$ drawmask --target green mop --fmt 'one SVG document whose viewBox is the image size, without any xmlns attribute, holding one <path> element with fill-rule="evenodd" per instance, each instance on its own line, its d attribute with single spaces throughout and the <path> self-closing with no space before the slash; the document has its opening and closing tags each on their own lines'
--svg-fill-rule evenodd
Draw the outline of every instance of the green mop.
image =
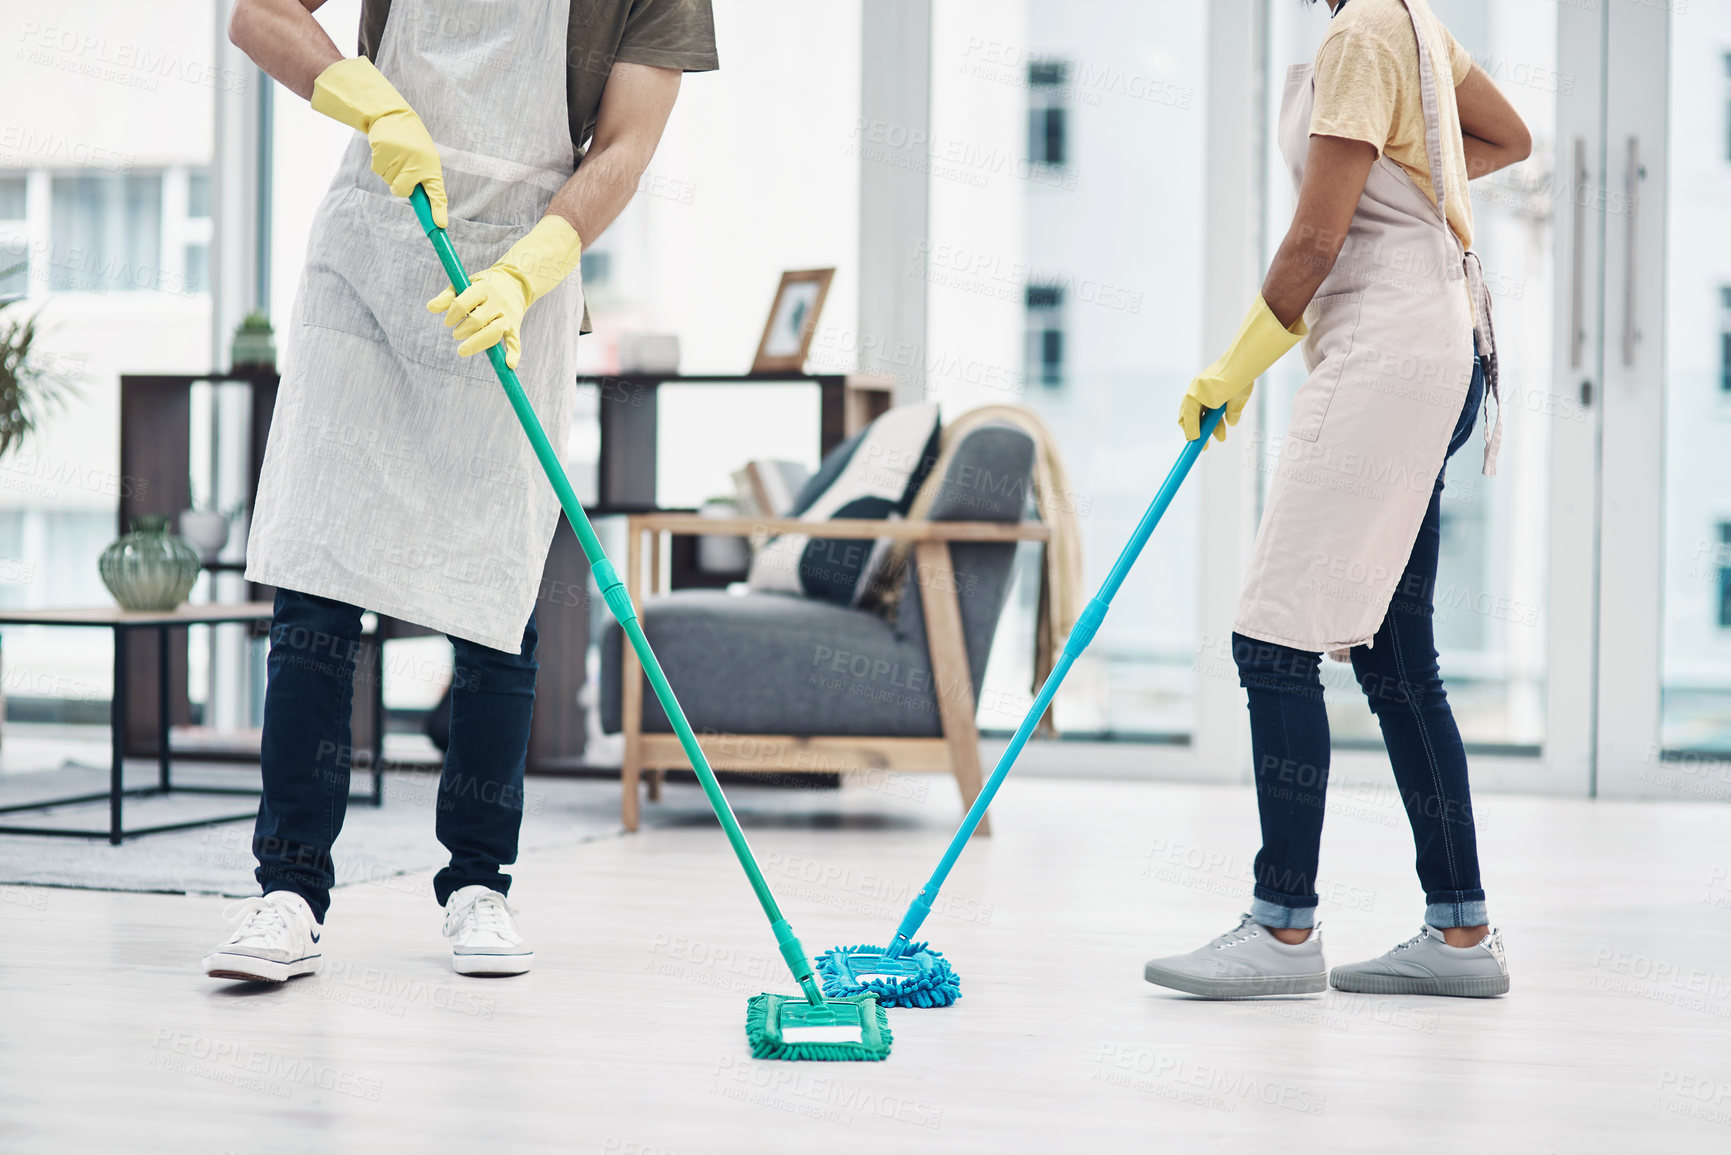
<svg viewBox="0 0 1731 1155">
<path fill-rule="evenodd" d="M 746 1028 L 753 1056 L 762 1059 L 805 1060 L 880 1060 L 888 1056 L 892 1040 L 885 1011 L 871 993 L 826 1000 L 816 982 L 803 947 L 782 914 L 708 762 L 648 642 L 623 583 L 611 565 L 514 371 L 507 366 L 502 342 L 486 350 L 502 386 L 580 542 L 604 600 L 627 636 L 771 925 L 781 954 L 803 991 L 803 999 L 766 992 L 749 999 Z M 471 283 L 444 229 L 434 224 L 426 193 L 417 186 L 409 199 L 457 294 L 466 290 Z"/>
</svg>

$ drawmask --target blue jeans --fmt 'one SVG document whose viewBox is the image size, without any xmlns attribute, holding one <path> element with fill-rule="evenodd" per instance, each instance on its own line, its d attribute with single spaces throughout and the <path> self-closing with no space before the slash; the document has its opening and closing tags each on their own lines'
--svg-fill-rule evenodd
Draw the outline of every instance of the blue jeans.
<svg viewBox="0 0 1731 1155">
<path fill-rule="evenodd" d="M 1417 872 L 1426 894 L 1425 922 L 1439 928 L 1482 925 L 1488 921 L 1477 856 L 1465 751 L 1440 678 L 1432 626 L 1444 476 L 1440 470 L 1414 546 L 1373 644 L 1351 649 L 1353 672 L 1381 729 L 1415 842 Z M 1321 656 L 1233 633 L 1233 655 L 1248 697 L 1256 784 L 1263 843 L 1255 859 L 1252 915 L 1259 924 L 1276 928 L 1313 927 L 1317 898 L 1315 887 L 1330 757 L 1330 739 L 1320 674 Z M 1469 394 L 1447 448 L 1450 456 L 1470 437 L 1485 388 L 1482 366 L 1476 363 Z"/>
<path fill-rule="evenodd" d="M 336 878 L 331 849 L 342 827 L 349 797 L 353 680 L 362 653 L 360 607 L 284 589 L 277 592 L 270 637 L 261 756 L 263 789 L 253 842 L 257 879 L 265 893 L 286 889 L 302 895 L 322 923 Z M 477 883 L 506 894 L 511 880 L 499 868 L 516 860 L 523 804 L 523 780 L 536 678 L 537 627 L 531 614 L 519 653 L 513 654 L 455 638 L 449 745 L 437 794 L 435 832 L 452 857 L 434 879 L 435 897 L 442 906 L 456 889 Z"/>
</svg>

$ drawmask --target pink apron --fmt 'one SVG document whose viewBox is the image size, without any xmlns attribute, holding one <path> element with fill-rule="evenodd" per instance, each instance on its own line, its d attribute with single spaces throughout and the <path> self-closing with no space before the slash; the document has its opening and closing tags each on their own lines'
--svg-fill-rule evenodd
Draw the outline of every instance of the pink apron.
<svg viewBox="0 0 1731 1155">
<path fill-rule="evenodd" d="M 1441 149 L 1438 80 L 1414 0 L 1405 0 L 1415 28 L 1434 204 L 1399 165 L 1382 156 L 1372 167 L 1338 261 L 1305 313 L 1311 331 L 1302 348 L 1310 374 L 1295 396 L 1289 432 L 1274 454 L 1271 481 L 1235 623 L 1238 633 L 1306 651 L 1334 651 L 1372 642 L 1411 552 L 1471 382 L 1475 350 L 1485 357 L 1487 378 L 1484 473 L 1493 474 L 1501 433 L 1500 398 L 1494 426 L 1489 419 L 1490 402 L 1497 394 L 1489 302 L 1476 254 L 1464 253 L 1444 216 L 1446 170 Z M 1279 143 L 1298 189 L 1307 159 L 1314 94 L 1312 65 L 1290 69 L 1280 118 Z"/>
</svg>

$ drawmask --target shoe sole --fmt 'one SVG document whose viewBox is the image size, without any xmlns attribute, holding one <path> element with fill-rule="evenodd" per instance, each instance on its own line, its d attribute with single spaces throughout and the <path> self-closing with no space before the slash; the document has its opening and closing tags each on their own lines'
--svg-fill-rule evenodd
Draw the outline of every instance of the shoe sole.
<svg viewBox="0 0 1731 1155">
<path fill-rule="evenodd" d="M 203 964 L 207 977 L 246 981 L 280 983 L 299 976 L 316 973 L 322 965 L 322 954 L 284 963 L 236 954 L 217 952 L 204 958 Z"/>
<path fill-rule="evenodd" d="M 1276 995 L 1312 994 L 1324 991 L 1328 984 L 1327 972 L 1301 975 L 1254 977 L 1231 979 L 1206 979 L 1169 970 L 1150 962 L 1145 965 L 1144 976 L 1149 983 L 1195 995 L 1212 998 L 1237 998 Z"/>
<path fill-rule="evenodd" d="M 1428 978 L 1357 973 L 1338 969 L 1330 974 L 1330 983 L 1334 989 L 1343 992 L 1394 995 L 1423 995 L 1480 998 L 1496 997 L 1507 993 L 1510 988 L 1509 975 L 1440 977 Z"/>
<path fill-rule="evenodd" d="M 467 975 L 509 976 L 527 973 L 532 967 L 534 955 L 530 952 L 522 955 L 452 955 L 452 968 L 457 973 Z"/>
</svg>

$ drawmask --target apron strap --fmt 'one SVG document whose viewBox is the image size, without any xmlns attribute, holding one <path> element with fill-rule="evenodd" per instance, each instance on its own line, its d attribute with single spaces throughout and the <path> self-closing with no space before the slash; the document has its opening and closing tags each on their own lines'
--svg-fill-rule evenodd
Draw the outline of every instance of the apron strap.
<svg viewBox="0 0 1731 1155">
<path fill-rule="evenodd" d="M 1485 443 L 1482 473 L 1487 476 L 1494 476 L 1502 439 L 1503 409 L 1500 397 L 1498 360 L 1488 290 L 1484 279 L 1481 260 L 1476 252 L 1468 251 L 1464 265 L 1476 315 L 1475 344 L 1484 368 L 1486 388 L 1482 403 L 1485 420 Z M 1491 404 L 1494 399 L 1496 406 L 1494 424 L 1491 415 Z"/>
<path fill-rule="evenodd" d="M 1436 78 L 1424 30 L 1419 21 L 1418 13 L 1407 0 L 1401 0 L 1407 9 L 1415 34 L 1420 80 L 1421 101 L 1426 130 L 1426 144 L 1436 205 L 1446 228 L 1446 195 L 1447 187 L 1440 133 L 1440 108 Z"/>
<path fill-rule="evenodd" d="M 1468 251 L 1463 262 L 1474 311 L 1475 350 L 1483 362 L 1487 386 L 1483 402 L 1486 426 L 1483 474 L 1494 475 L 1502 437 L 1502 418 L 1497 357 L 1488 295 L 1480 259 L 1476 253 Z M 1402 0 L 1413 26 L 1417 48 L 1422 106 L 1426 129 L 1426 144 L 1436 205 L 1445 232 L 1453 236 L 1446 214 L 1447 173 L 1441 144 L 1440 105 L 1436 73 L 1425 34 L 1416 10 L 1409 0 Z M 1490 411 L 1493 398 L 1497 405 L 1493 424 Z"/>
</svg>

